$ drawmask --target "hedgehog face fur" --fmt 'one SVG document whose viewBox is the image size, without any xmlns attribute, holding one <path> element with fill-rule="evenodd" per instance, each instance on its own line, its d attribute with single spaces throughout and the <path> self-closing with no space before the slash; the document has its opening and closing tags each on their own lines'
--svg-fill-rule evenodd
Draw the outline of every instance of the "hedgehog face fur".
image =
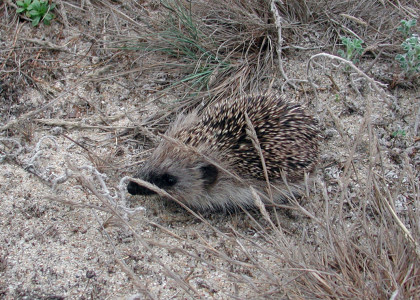
<svg viewBox="0 0 420 300">
<path fill-rule="evenodd" d="M 305 173 L 313 170 L 318 154 L 318 133 L 316 121 L 298 105 L 288 103 L 276 96 L 265 96 L 246 97 L 236 100 L 223 100 L 207 107 L 200 115 L 195 111 L 187 115 L 180 115 L 165 135 L 169 138 L 163 140 L 136 176 L 158 186 L 189 207 L 201 210 L 223 209 L 238 206 L 253 206 L 254 200 L 249 187 L 251 185 L 261 192 L 266 194 L 266 185 L 260 157 L 247 132 L 246 112 L 254 128 L 263 154 L 271 184 L 284 192 L 274 192 L 274 200 L 280 201 L 286 193 L 281 173 L 284 172 L 293 192 L 298 192 Z M 138 195 L 150 195 L 155 193 L 131 181 L 127 186 L 129 194 Z M 240 182 L 230 174 L 237 174 L 244 181 Z"/>
</svg>

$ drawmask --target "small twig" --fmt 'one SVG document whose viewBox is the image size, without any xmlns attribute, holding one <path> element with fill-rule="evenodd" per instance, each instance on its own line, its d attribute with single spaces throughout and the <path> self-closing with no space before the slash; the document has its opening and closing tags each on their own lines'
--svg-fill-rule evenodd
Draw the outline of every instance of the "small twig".
<svg viewBox="0 0 420 300">
<path fill-rule="evenodd" d="M 382 203 L 384 203 L 387 209 L 390 213 L 397 224 L 404 234 L 404 236 L 409 243 L 413 245 L 416 254 L 419 259 L 420 257 L 420 246 L 417 242 L 413 237 L 410 232 L 404 224 L 400 219 L 391 205 L 389 201 L 386 196 L 382 194 L 378 185 L 377 180 L 373 177 L 373 181 L 375 189 L 378 194 L 382 200 Z M 388 197 L 390 196 L 389 194 Z"/>
<path fill-rule="evenodd" d="M 330 21 L 338 25 L 339 26 L 345 31 L 356 37 L 357 39 L 362 40 L 363 40 L 362 38 L 353 31 L 339 22 L 330 17 L 328 14 L 326 14 L 329 18 Z"/>
<path fill-rule="evenodd" d="M 58 0 L 58 2 L 61 4 L 59 5 L 60 9 L 59 10 L 61 14 L 61 18 L 63 22 L 66 29 L 70 28 L 67 16 L 66 9 L 65 10 L 63 2 L 62 0 Z"/>
<path fill-rule="evenodd" d="M 376 56 L 374 60 L 373 60 L 365 70 L 362 71 L 365 73 L 369 73 L 372 68 L 378 61 L 382 54 L 384 50 L 384 48 L 381 48 L 379 52 Z"/>
<path fill-rule="evenodd" d="M 54 126 L 59 126 L 71 129 L 77 128 L 78 129 L 101 129 L 105 130 L 126 129 L 133 129 L 137 127 L 117 126 L 93 125 L 88 125 L 83 123 L 79 121 L 73 122 L 75 121 L 69 121 L 61 119 L 35 119 L 32 121 L 37 122 L 45 125 Z"/>
<path fill-rule="evenodd" d="M 254 126 L 249 118 L 248 114 L 245 111 L 245 118 L 247 126 L 246 131 L 247 134 L 250 138 L 252 142 L 255 149 L 258 152 L 260 160 L 262 164 L 265 179 L 268 192 L 268 195 L 271 201 L 273 201 L 273 195 L 272 191 L 268 174 L 268 172 L 265 160 L 256 132 Z M 251 189 L 254 195 L 255 191 Z"/>
<path fill-rule="evenodd" d="M 368 25 L 368 23 L 367 23 L 363 20 L 359 18 L 343 13 L 342 13 L 339 15 L 350 20 L 360 25 L 367 27 Z"/>
<path fill-rule="evenodd" d="M 122 19 L 124 19 L 130 23 L 138 27 L 139 28 L 143 28 L 142 24 L 141 24 L 137 22 L 133 19 L 124 13 L 120 10 L 117 9 L 107 1 L 100 1 L 102 0 L 98 1 L 122 17 Z"/>
<path fill-rule="evenodd" d="M 414 126 L 414 136 L 417 136 L 420 120 L 420 105 L 419 105 L 417 114 Z"/>
<path fill-rule="evenodd" d="M 251 186 L 250 187 L 250 188 L 252 195 L 254 199 L 254 203 L 266 220 L 267 221 L 268 221 L 273 229 L 277 229 L 276 232 L 278 231 L 278 232 L 282 233 L 281 228 L 276 226 L 271 219 L 269 215 L 263 202 L 255 189 Z"/>
<path fill-rule="evenodd" d="M 282 76 L 287 83 L 295 89 L 296 89 L 296 87 L 289 79 L 283 68 L 282 53 L 282 46 L 283 42 L 282 33 L 282 19 L 280 15 L 276 6 L 276 3 L 282 4 L 280 0 L 272 0 L 270 5 L 271 11 L 273 14 L 276 28 L 277 28 L 278 37 L 278 41 L 276 49 L 277 57 L 278 57 L 279 69 Z"/>
<path fill-rule="evenodd" d="M 15 9 L 18 9 L 18 6 L 10 0 L 5 0 L 5 1 L 7 4 Z"/>
<path fill-rule="evenodd" d="M 37 44 L 47 49 L 59 51 L 62 51 L 70 53 L 69 49 L 68 51 L 64 46 L 59 46 L 49 41 L 45 40 L 38 39 L 34 38 L 21 38 L 20 40 Z"/>
<path fill-rule="evenodd" d="M 145 295 L 149 298 L 152 299 L 158 299 L 152 295 L 143 283 L 138 277 L 131 269 L 131 268 L 127 266 L 127 265 L 122 259 L 116 258 L 115 259 L 115 260 L 122 269 L 133 281 L 136 287 Z"/>
<path fill-rule="evenodd" d="M 387 87 L 387 85 L 376 81 L 370 77 L 365 73 L 357 67 L 352 62 L 340 57 L 331 54 L 323 53 L 318 54 L 314 55 L 308 60 L 307 69 L 307 75 L 309 83 L 313 83 L 309 74 L 311 69 L 311 65 L 316 58 L 321 57 L 325 57 L 333 60 L 337 60 L 346 64 L 355 71 L 359 75 L 364 78 L 370 83 L 373 88 L 373 90 L 377 92 L 388 105 L 393 105 L 397 106 L 396 102 L 395 97 L 384 92 L 383 88 Z M 392 103 L 389 99 L 393 99 Z"/>
</svg>

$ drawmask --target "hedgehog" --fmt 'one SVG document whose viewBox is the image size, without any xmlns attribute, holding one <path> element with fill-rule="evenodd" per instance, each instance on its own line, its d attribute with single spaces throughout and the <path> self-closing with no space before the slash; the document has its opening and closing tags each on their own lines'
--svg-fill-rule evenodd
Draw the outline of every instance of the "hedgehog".
<svg viewBox="0 0 420 300">
<path fill-rule="evenodd" d="M 197 110 L 178 116 L 150 157 L 134 177 L 147 181 L 164 190 L 176 199 L 190 208 L 200 211 L 224 210 L 239 207 L 255 207 L 255 198 L 249 186 L 251 186 L 262 195 L 261 199 L 266 203 L 283 203 L 290 194 L 299 195 L 302 190 L 305 175 L 314 171 L 318 155 L 319 134 L 316 120 L 311 116 L 298 104 L 287 102 L 284 97 L 272 95 L 245 96 L 239 99 L 224 99 L 206 107 L 201 113 Z M 155 192 L 130 180 L 127 186 L 128 192 L 133 195 L 151 195 Z M 272 187 L 268 193 L 267 176 Z M 255 145 L 259 145 L 260 152 Z M 255 134 L 253 139 L 251 132 Z"/>
</svg>

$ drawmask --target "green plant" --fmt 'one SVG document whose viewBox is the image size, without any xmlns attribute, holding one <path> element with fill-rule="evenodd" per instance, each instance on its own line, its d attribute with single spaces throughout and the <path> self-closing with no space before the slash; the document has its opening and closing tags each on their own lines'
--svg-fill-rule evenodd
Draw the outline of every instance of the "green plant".
<svg viewBox="0 0 420 300">
<path fill-rule="evenodd" d="M 218 74 L 233 68 L 228 59 L 214 52 L 213 49 L 218 49 L 212 38 L 201 31 L 191 11 L 191 7 L 186 7 L 177 1 L 161 1 L 162 5 L 169 11 L 168 16 L 162 30 L 156 33 L 150 40 L 155 39 L 156 42 L 147 47 L 148 50 L 158 52 L 177 59 L 178 63 L 174 66 L 182 67 L 189 73 L 177 82 L 171 86 L 188 83 L 191 90 L 198 92 L 208 89 L 212 81 Z"/>
<path fill-rule="evenodd" d="M 406 39 L 401 45 L 401 46 L 405 52 L 404 54 L 397 54 L 395 58 L 399 62 L 401 67 L 405 73 L 411 75 L 420 72 L 420 41 L 418 35 L 414 34 L 411 37 Z"/>
<path fill-rule="evenodd" d="M 141 39 L 128 46 L 135 50 L 141 49 L 149 53 L 154 52 L 161 55 L 153 55 L 150 61 L 158 59 L 155 65 L 179 79 L 169 85 L 165 91 L 169 90 L 179 95 L 180 99 L 185 105 L 192 106 L 196 105 L 198 97 L 205 94 L 208 102 L 223 97 L 238 97 L 246 90 L 258 90 L 261 82 L 271 78 L 276 67 L 274 62 L 277 31 L 271 29 L 270 5 L 268 1 L 250 1 L 234 0 L 227 5 L 226 1 L 220 0 L 195 2 L 176 0 L 163 0 L 159 2 L 165 9 L 159 18 L 152 18 L 147 21 L 148 27 L 141 35 Z M 125 44 L 124 49 L 131 49 Z"/>
<path fill-rule="evenodd" d="M 362 47 L 363 40 L 357 39 L 358 38 L 353 39 L 346 37 L 341 37 L 341 41 L 346 48 L 345 52 L 343 49 L 338 50 L 338 54 L 342 57 L 353 62 L 357 62 L 358 61 L 358 57 L 362 54 L 363 50 L 363 45 Z"/>
<path fill-rule="evenodd" d="M 24 13 L 29 12 L 28 6 L 29 8 L 30 4 L 31 6 L 32 0 L 26 0 L 22 1 L 17 1 L 16 5 L 20 7 L 17 9 L 17 13 Z M 29 17 L 29 14 L 26 15 Z"/>
<path fill-rule="evenodd" d="M 24 13 L 28 17 L 32 19 L 32 24 L 34 27 L 38 25 L 41 19 L 45 25 L 50 25 L 51 20 L 56 16 L 50 12 L 55 8 L 56 4 L 54 3 L 50 3 L 46 0 L 24 0 L 22 1 L 17 1 L 16 3 L 19 8 L 17 9 L 17 13 Z"/>
<path fill-rule="evenodd" d="M 396 29 L 399 31 L 403 34 L 404 37 L 408 37 L 412 28 L 415 26 L 416 26 L 417 21 L 414 19 L 410 20 L 402 20 L 400 21 L 401 25 Z"/>
<path fill-rule="evenodd" d="M 340 98 L 339 94 L 335 94 L 335 102 L 340 102 Z"/>
<path fill-rule="evenodd" d="M 405 137 L 406 135 L 406 131 L 404 130 L 397 130 L 393 132 L 392 132 L 391 136 L 394 138 L 399 137 L 397 136 Z"/>
</svg>

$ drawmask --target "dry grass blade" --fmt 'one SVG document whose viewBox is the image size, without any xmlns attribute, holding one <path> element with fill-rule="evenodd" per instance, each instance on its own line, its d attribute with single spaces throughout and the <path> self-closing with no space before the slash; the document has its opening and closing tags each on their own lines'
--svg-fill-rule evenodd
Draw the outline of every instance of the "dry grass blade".
<svg viewBox="0 0 420 300">
<path fill-rule="evenodd" d="M 386 196 L 381 193 L 381 187 L 380 189 L 377 182 L 374 178 L 374 185 L 376 193 L 378 193 L 379 199 L 383 200 L 380 202 L 383 203 L 388 211 L 391 215 L 402 231 L 408 242 L 411 243 L 415 250 L 418 259 L 420 259 L 420 247 L 417 241 L 415 240 L 410 232 L 404 224 L 400 219 L 396 213 L 394 208 L 390 205 L 390 200 L 391 202 L 393 198 L 389 199 L 386 198 L 390 195 L 389 190 Z"/>
<path fill-rule="evenodd" d="M 273 202 L 273 195 L 269 178 L 265 161 L 262 150 L 260 146 L 256 132 L 254 127 L 247 113 L 245 111 L 245 117 L 247 128 L 246 130 L 247 134 L 250 138 L 256 151 L 257 151 L 261 161 L 264 174 L 264 177 L 266 181 L 268 193 L 269 199 L 270 197 L 271 202 Z M 252 193 L 256 195 L 256 191 L 254 189 Z"/>
</svg>

